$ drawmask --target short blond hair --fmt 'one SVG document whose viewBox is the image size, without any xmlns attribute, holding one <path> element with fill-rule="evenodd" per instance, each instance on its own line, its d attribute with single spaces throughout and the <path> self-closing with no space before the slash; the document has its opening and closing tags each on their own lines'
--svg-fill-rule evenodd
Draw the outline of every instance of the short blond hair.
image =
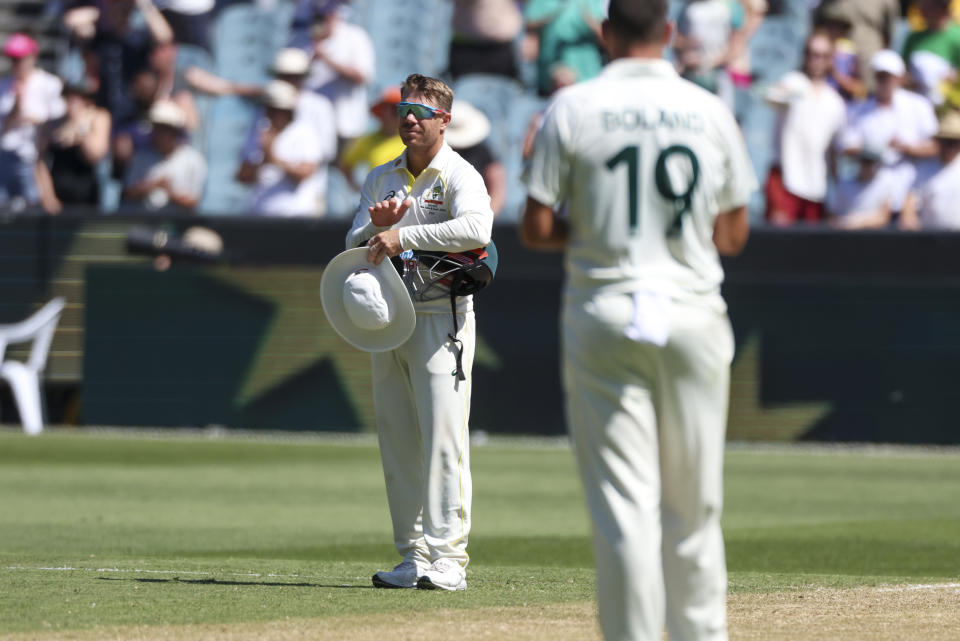
<svg viewBox="0 0 960 641">
<path fill-rule="evenodd" d="M 429 99 L 436 106 L 449 113 L 452 107 L 453 97 L 453 89 L 441 80 L 419 74 L 411 74 L 405 80 L 401 88 L 401 95 L 404 100 L 411 94 L 417 94 Z"/>
</svg>

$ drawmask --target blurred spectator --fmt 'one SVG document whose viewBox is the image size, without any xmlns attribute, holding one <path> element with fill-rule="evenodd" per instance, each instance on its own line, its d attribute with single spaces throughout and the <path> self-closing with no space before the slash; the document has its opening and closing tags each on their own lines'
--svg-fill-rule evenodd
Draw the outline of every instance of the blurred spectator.
<svg viewBox="0 0 960 641">
<path fill-rule="evenodd" d="M 754 35 L 762 24 L 769 8 L 767 0 L 740 0 L 744 13 L 744 23 L 736 33 L 730 54 L 731 59 L 727 67 L 728 72 L 735 88 L 747 90 L 752 84 L 753 76 L 753 70 L 749 44 Z"/>
<path fill-rule="evenodd" d="M 305 82 L 310 69 L 310 57 L 304 50 L 293 48 L 285 48 L 276 53 L 272 69 L 274 78 L 288 83 L 294 86 L 298 93 L 295 119 L 304 121 L 316 130 L 317 137 L 323 144 L 323 158 L 325 164 L 332 161 L 336 154 L 337 144 L 336 112 L 331 100 L 325 96 L 304 89 Z M 367 122 L 366 115 L 362 121 Z"/>
<path fill-rule="evenodd" d="M 342 11 L 348 15 L 347 0 L 296 0 L 290 27 L 290 31 L 287 46 L 305 49 L 310 49 L 312 38 L 311 33 L 313 26 L 318 19 L 333 11 Z M 265 0 L 270 3 L 275 0 Z"/>
<path fill-rule="evenodd" d="M 187 143 L 185 137 L 185 115 L 180 107 L 171 101 L 158 101 L 150 108 L 149 117 L 152 128 L 150 148 L 136 152 L 131 162 L 122 196 L 124 204 L 131 204 L 150 212 L 192 212 L 200 201 L 207 172 L 206 162 L 202 155 Z"/>
<path fill-rule="evenodd" d="M 957 70 L 960 66 L 960 27 L 952 17 L 949 8 L 950 0 L 920 0 L 918 7 L 926 24 L 926 29 L 908 34 L 903 46 L 903 59 L 907 62 L 910 78 L 910 85 L 925 96 L 936 106 L 943 104 L 946 95 L 957 79 Z"/>
<path fill-rule="evenodd" d="M 816 13 L 814 23 L 815 29 L 825 33 L 831 38 L 834 48 L 833 66 L 828 81 L 840 94 L 847 101 L 861 100 L 866 97 L 866 85 L 861 78 L 860 60 L 850 35 L 853 23 L 847 11 L 847 5 L 840 3 L 829 3 Z"/>
<path fill-rule="evenodd" d="M 789 225 L 801 220 L 814 223 L 823 219 L 828 176 L 833 173 L 833 143 L 845 123 L 846 108 L 842 98 L 827 82 L 833 55 L 832 41 L 825 34 L 815 33 L 805 42 L 803 72 L 790 72 L 767 90 L 766 98 L 777 110 L 775 161 L 771 167 L 765 189 L 767 204 L 766 218 L 774 225 Z"/>
<path fill-rule="evenodd" d="M 853 108 L 850 113 L 850 122 L 843 136 L 844 151 L 849 154 L 855 154 L 868 147 L 882 150 L 880 174 L 893 190 L 891 206 L 894 212 L 900 212 L 904 198 L 916 179 L 918 162 L 936 155 L 936 145 L 933 138 L 937 130 L 937 120 L 931 103 L 919 94 L 901 88 L 905 70 L 904 62 L 897 53 L 891 50 L 884 50 L 876 53 L 871 61 L 871 67 L 875 74 L 875 94 Z"/>
<path fill-rule="evenodd" d="M 326 193 L 326 167 L 322 146 L 313 127 L 303 120 L 293 118 L 298 100 L 298 91 L 293 85 L 280 80 L 273 80 L 263 93 L 266 110 L 266 122 L 258 137 L 243 151 L 243 161 L 236 177 L 239 182 L 254 185 L 251 208 L 254 213 L 269 216 L 319 216 L 324 214 L 324 201 L 316 196 Z"/>
<path fill-rule="evenodd" d="M 200 47 L 211 52 L 210 39 L 213 12 L 216 4 L 215 0 L 157 0 L 157 5 L 170 26 L 173 33 L 173 40 L 177 43 Z"/>
<path fill-rule="evenodd" d="M 734 0 L 686 0 L 680 14 L 674 46 L 681 75 L 719 96 L 732 110 L 734 106 L 734 79 L 726 69 L 746 51 L 748 38 L 757 27 L 755 14 L 752 23 L 748 24 L 744 5 Z"/>
<path fill-rule="evenodd" d="M 449 72 L 454 80 L 466 74 L 477 73 L 499 75 L 515 79 L 519 78 L 515 43 L 523 28 L 523 17 L 515 0 L 453 0 L 452 35 L 449 53 Z"/>
<path fill-rule="evenodd" d="M 148 68 L 142 70 L 135 75 L 129 89 L 129 93 L 134 111 L 124 120 L 114 118 L 111 140 L 113 178 L 122 180 L 126 173 L 128 165 L 136 152 L 150 147 L 152 127 L 149 115 L 158 93 L 159 79 L 155 71 Z"/>
<path fill-rule="evenodd" d="M 878 149 L 864 148 L 857 154 L 857 171 L 854 176 L 838 179 L 827 201 L 827 209 L 830 223 L 834 226 L 843 229 L 863 229 L 884 227 L 891 221 L 894 192 L 891 185 L 880 171 L 882 151 Z"/>
<path fill-rule="evenodd" d="M 896 27 L 901 17 L 901 9 L 899 0 L 823 0 L 821 7 L 825 11 L 829 5 L 838 4 L 843 5 L 843 10 L 852 22 L 850 36 L 855 50 L 862 61 L 869 61 L 876 52 L 892 46 Z M 869 93 L 873 90 L 873 74 L 863 72 L 863 80 Z"/>
<path fill-rule="evenodd" d="M 11 74 L 0 80 L 0 207 L 19 209 L 40 201 L 36 175 L 38 168 L 38 128 L 63 115 L 66 109 L 62 94 L 62 83 L 60 79 L 36 66 L 38 47 L 37 42 L 25 34 L 14 34 L 4 42 L 3 53 L 11 63 Z"/>
<path fill-rule="evenodd" d="M 600 45 L 600 23 L 606 18 L 606 9 L 604 0 L 530 0 L 525 4 L 524 17 L 526 22 L 525 55 L 526 59 L 536 59 L 537 79 L 537 90 L 540 96 L 548 96 L 558 89 L 595 76 L 600 72 L 604 61 Z"/>
<path fill-rule="evenodd" d="M 906 4 L 905 17 L 911 31 L 921 31 L 927 28 L 927 24 L 919 8 L 919 0 L 901 0 L 901 5 Z M 960 23 L 960 0 L 950 0 L 949 5 L 949 11 L 954 20 Z"/>
<path fill-rule="evenodd" d="M 491 203 L 491 208 L 495 216 L 502 210 L 506 200 L 506 168 L 494 156 L 486 142 L 492 128 L 487 117 L 470 103 L 462 100 L 454 100 L 451 113 L 451 120 L 444 133 L 445 141 L 477 170 L 483 178 Z"/>
<path fill-rule="evenodd" d="M 405 146 L 398 133 L 400 120 L 395 107 L 401 100 L 400 86 L 390 86 L 383 91 L 378 102 L 371 107 L 371 112 L 379 122 L 378 129 L 362 136 L 349 145 L 340 161 L 340 165 L 348 183 L 355 190 L 359 191 L 361 183 L 354 174 L 360 169 L 365 173 L 371 169 L 391 161 L 403 153 Z"/>
<path fill-rule="evenodd" d="M 42 153 L 44 162 L 39 165 L 38 178 L 41 202 L 47 213 L 58 213 L 64 205 L 96 207 L 100 202 L 100 186 L 96 170 L 97 164 L 106 157 L 109 151 L 111 120 L 109 112 L 95 105 L 92 94 L 85 86 L 66 86 L 63 92 L 66 105 L 66 116 L 51 133 Z"/>
<path fill-rule="evenodd" d="M 940 165 L 940 169 L 928 179 L 921 182 L 905 201 L 900 221 L 903 229 L 960 229 L 960 148 L 960 113 L 952 109 L 944 112 L 940 119 L 936 136 Z"/>
<path fill-rule="evenodd" d="M 90 0 L 85 2 L 78 2 L 65 13 L 64 22 L 79 40 L 90 36 L 89 46 L 96 56 L 99 75 L 97 81 L 99 88 L 97 103 L 108 109 L 116 122 L 124 122 L 134 116 L 135 106 L 129 94 L 129 88 L 135 75 L 149 65 L 149 54 L 154 45 L 172 42 L 173 34 L 168 23 L 151 0 Z"/>
<path fill-rule="evenodd" d="M 177 66 L 178 46 L 173 43 L 159 43 L 150 50 L 148 57 L 149 68 L 155 72 L 157 77 L 157 88 L 154 97 L 154 101 L 163 100 L 169 100 L 177 104 L 184 111 L 186 131 L 192 132 L 196 130 L 200 123 L 195 100 L 182 71 Z"/>
<path fill-rule="evenodd" d="M 369 122 L 368 109 L 367 85 L 373 80 L 375 72 L 375 56 L 373 44 L 367 32 L 361 27 L 343 20 L 335 8 L 318 17 L 312 28 L 311 54 L 313 58 L 304 87 L 327 97 L 333 105 L 336 116 L 336 127 L 341 149 L 349 141 L 365 133 Z"/>
</svg>

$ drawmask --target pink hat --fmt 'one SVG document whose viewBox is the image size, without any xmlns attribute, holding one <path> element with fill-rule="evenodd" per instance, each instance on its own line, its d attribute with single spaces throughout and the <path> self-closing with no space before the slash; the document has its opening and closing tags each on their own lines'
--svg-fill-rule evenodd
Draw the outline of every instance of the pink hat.
<svg viewBox="0 0 960 641">
<path fill-rule="evenodd" d="M 37 53 L 38 49 L 37 42 L 32 38 L 22 33 L 12 34 L 6 42 L 3 49 L 4 55 L 13 58 L 23 58 Z"/>
</svg>

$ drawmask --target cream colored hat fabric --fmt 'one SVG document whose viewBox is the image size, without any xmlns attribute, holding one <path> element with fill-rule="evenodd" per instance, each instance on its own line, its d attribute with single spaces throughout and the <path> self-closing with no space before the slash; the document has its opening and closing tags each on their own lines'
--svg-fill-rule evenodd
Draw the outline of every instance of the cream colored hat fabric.
<svg viewBox="0 0 960 641">
<path fill-rule="evenodd" d="M 960 112 L 954 109 L 951 109 L 943 113 L 939 119 L 939 127 L 935 138 L 954 140 L 960 140 Z"/>
<path fill-rule="evenodd" d="M 443 135 L 447 143 L 455 149 L 465 149 L 478 144 L 487 138 L 491 130 L 491 123 L 484 113 L 469 103 L 461 100 L 454 100 L 451 111 L 451 119 Z"/>
<path fill-rule="evenodd" d="M 321 298 L 324 311 L 332 327 L 346 341 L 358 349 L 369 352 L 388 351 L 402 345 L 412 334 L 416 321 L 413 304 L 398 272 L 389 260 L 383 260 L 379 266 L 366 261 L 367 248 L 362 247 L 345 251 L 334 258 L 325 268 L 321 282 Z"/>
<path fill-rule="evenodd" d="M 285 48 L 278 51 L 274 58 L 273 67 L 274 74 L 297 75 L 304 75 L 309 71 L 310 59 L 309 55 L 303 50 L 296 48 Z"/>
<path fill-rule="evenodd" d="M 282 110 L 295 111 L 299 97 L 299 92 L 295 86 L 287 82 L 280 80 L 274 80 L 268 83 L 264 91 L 263 101 L 267 106 Z"/>
<path fill-rule="evenodd" d="M 169 100 L 159 100 L 151 106 L 148 115 L 148 120 L 155 125 L 165 125 L 177 129 L 184 129 L 186 120 L 183 110 L 175 103 Z"/>
</svg>

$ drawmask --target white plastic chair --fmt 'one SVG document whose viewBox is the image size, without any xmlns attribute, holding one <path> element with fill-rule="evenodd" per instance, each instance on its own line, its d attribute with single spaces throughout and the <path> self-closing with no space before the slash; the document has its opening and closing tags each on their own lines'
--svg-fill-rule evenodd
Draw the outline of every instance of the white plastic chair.
<svg viewBox="0 0 960 641">
<path fill-rule="evenodd" d="M 12 324 L 0 324 L 0 378 L 5 379 L 11 386 L 25 432 L 32 435 L 40 433 L 43 428 L 43 409 L 41 403 L 41 376 L 45 367 L 50 347 L 60 316 L 65 305 L 65 299 L 58 296 L 24 321 Z M 5 353 L 7 344 L 32 342 L 31 351 L 26 362 L 5 359 Z"/>
</svg>

